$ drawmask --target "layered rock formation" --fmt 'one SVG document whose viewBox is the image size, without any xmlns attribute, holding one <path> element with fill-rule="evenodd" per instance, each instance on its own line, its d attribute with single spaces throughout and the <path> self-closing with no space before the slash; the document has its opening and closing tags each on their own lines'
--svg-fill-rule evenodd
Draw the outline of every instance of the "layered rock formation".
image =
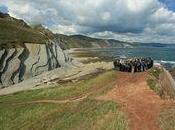
<svg viewBox="0 0 175 130">
<path fill-rule="evenodd" d="M 53 69 L 65 66 L 69 61 L 69 57 L 65 53 L 59 46 L 58 44 L 52 41 L 47 42 L 49 43 L 44 44 L 40 44 L 26 43 L 19 47 L 5 48 L 0 50 L 0 86 L 6 87 L 7 86 L 21 82 L 34 76 L 36 76 L 46 71 L 53 70 Z"/>
</svg>

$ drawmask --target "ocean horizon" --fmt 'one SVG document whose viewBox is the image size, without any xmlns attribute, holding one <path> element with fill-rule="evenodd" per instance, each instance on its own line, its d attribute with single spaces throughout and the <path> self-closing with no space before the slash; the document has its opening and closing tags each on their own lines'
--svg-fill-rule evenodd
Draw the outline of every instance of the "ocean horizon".
<svg viewBox="0 0 175 130">
<path fill-rule="evenodd" d="M 97 53 L 101 56 L 103 56 L 111 58 L 124 58 L 145 57 L 151 57 L 154 61 L 155 63 L 159 63 L 163 65 L 167 68 L 169 69 L 170 68 L 175 67 L 175 47 L 139 47 L 135 48 L 106 48 L 92 49 L 90 50 Z"/>
</svg>

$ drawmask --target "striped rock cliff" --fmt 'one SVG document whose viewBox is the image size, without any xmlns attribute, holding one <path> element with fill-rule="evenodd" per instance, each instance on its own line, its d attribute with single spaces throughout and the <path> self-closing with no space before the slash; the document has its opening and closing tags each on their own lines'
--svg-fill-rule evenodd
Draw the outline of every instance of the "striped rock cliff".
<svg viewBox="0 0 175 130">
<path fill-rule="evenodd" d="M 66 66 L 69 62 L 69 58 L 67 54 L 60 48 L 59 44 L 52 41 L 50 41 L 45 44 L 26 43 L 22 46 L 0 49 L 0 87 L 5 87 L 22 82 L 22 81 L 41 74 L 44 72 L 52 70 L 56 68 L 58 68 Z"/>
</svg>

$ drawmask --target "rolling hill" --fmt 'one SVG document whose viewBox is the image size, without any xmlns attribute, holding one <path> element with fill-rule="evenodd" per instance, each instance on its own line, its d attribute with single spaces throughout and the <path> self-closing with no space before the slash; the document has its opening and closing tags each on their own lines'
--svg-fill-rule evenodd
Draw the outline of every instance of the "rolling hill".
<svg viewBox="0 0 175 130">
<path fill-rule="evenodd" d="M 11 46 L 18 45 L 24 43 L 36 43 L 41 44 L 46 43 L 46 40 L 48 40 L 47 34 L 40 31 L 42 30 L 38 27 L 31 27 L 24 22 L 23 20 L 17 19 L 12 17 L 7 14 L 1 13 L 0 11 L 0 41 L 1 49 L 4 46 L 13 47 Z M 49 38 L 53 38 L 51 37 L 53 36 L 49 35 L 48 34 Z"/>
<path fill-rule="evenodd" d="M 60 34 L 55 34 L 56 41 L 57 40 L 60 44 L 60 45 L 63 49 L 78 48 L 103 48 L 110 47 L 125 48 L 129 48 L 140 47 L 144 48 L 151 47 L 175 47 L 175 44 L 171 44 L 155 43 L 149 43 L 133 42 L 129 42 L 121 41 L 113 39 L 104 39 L 94 38 L 82 35 L 69 35 L 71 36 Z"/>
<path fill-rule="evenodd" d="M 134 47 L 138 45 L 138 43 L 126 42 L 116 40 L 112 39 L 103 39 L 93 38 L 82 35 L 71 35 L 69 36 L 61 34 L 55 34 L 56 39 L 60 42 L 60 46 L 64 49 L 77 48 L 97 48 L 114 47 Z"/>
</svg>

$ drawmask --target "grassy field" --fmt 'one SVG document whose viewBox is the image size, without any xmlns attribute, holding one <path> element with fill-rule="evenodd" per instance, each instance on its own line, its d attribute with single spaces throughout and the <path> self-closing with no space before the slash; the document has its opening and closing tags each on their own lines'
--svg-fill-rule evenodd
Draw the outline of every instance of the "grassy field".
<svg viewBox="0 0 175 130">
<path fill-rule="evenodd" d="M 67 83 L 60 86 L 56 86 L 52 88 L 38 90 L 32 91 L 22 92 L 11 95 L 3 96 L 0 97 L 0 130 L 46 130 L 82 130 L 128 130 L 128 124 L 126 116 L 120 109 L 120 107 L 117 103 L 105 101 L 97 101 L 94 97 L 104 94 L 110 89 L 114 86 L 115 81 L 117 75 L 115 71 L 109 71 L 92 78 L 87 79 L 73 83 Z M 70 99 L 83 96 L 83 95 L 87 95 L 87 98 L 76 102 L 54 103 L 50 102 L 46 103 L 37 103 L 34 101 L 43 100 L 53 100 L 53 99 L 58 101 Z"/>
<path fill-rule="evenodd" d="M 38 100 L 47 99 L 62 100 L 78 97 L 82 95 L 88 94 L 92 95 L 95 93 L 101 93 L 105 90 L 109 88 L 116 82 L 116 77 L 117 75 L 115 71 L 111 71 L 99 75 L 96 77 L 92 77 L 88 79 L 79 81 L 74 83 L 70 82 L 65 84 L 56 86 L 51 88 L 41 89 L 30 91 L 26 91 L 5 96 L 1 96 L 0 98 L 0 102 L 12 103 L 17 102 L 27 101 Z"/>
<path fill-rule="evenodd" d="M 75 49 L 74 52 L 70 53 L 71 56 L 79 60 L 84 64 L 94 63 L 99 62 L 105 62 L 103 61 L 107 62 L 111 62 L 115 59 L 107 57 L 103 56 L 102 56 L 98 53 L 89 49 Z"/>
<path fill-rule="evenodd" d="M 125 118 L 126 118 L 124 114 L 119 110 L 119 106 L 115 103 L 111 102 L 106 102 L 98 101 L 90 99 L 86 99 L 84 100 L 76 103 L 56 104 L 41 104 L 19 105 L 5 105 L 4 107 L 0 106 L 0 113 L 2 117 L 0 119 L 0 125 L 2 130 L 56 130 L 54 129 L 61 130 L 67 130 L 71 129 L 78 130 L 93 130 L 91 129 L 98 130 L 126 130 L 128 129 L 128 125 Z"/>
<path fill-rule="evenodd" d="M 162 110 L 159 116 L 159 120 L 162 130 L 175 130 L 175 108 L 173 107 L 169 107 L 171 108 L 166 108 Z"/>
</svg>

